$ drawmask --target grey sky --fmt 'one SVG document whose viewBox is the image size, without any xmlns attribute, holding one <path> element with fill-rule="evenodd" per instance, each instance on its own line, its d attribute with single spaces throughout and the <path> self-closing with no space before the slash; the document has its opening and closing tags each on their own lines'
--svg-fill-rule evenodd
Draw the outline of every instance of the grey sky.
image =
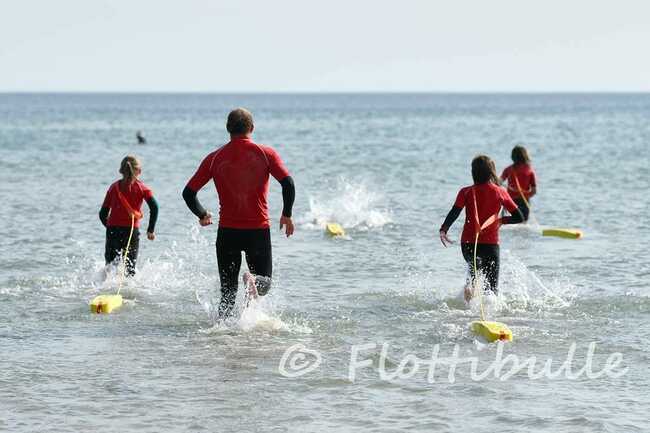
<svg viewBox="0 0 650 433">
<path fill-rule="evenodd" d="M 211 0 L 118 0 L 112 1 L 90 0 L 0 0 L 0 91 L 210 91 L 215 92 L 382 91 L 650 91 L 650 1 L 551 0 L 412 1 L 320 0 L 242 0 L 223 1 Z"/>
</svg>

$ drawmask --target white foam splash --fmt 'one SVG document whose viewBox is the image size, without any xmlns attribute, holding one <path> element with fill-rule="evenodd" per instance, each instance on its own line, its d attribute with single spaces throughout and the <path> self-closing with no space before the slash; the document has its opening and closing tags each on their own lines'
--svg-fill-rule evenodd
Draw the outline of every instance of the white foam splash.
<svg viewBox="0 0 650 433">
<path fill-rule="evenodd" d="M 487 321 L 488 319 L 497 315 L 506 308 L 506 298 L 502 295 L 495 295 L 490 291 L 485 291 L 484 293 L 474 297 L 470 300 L 469 305 L 470 310 L 480 318 L 481 312 L 481 302 L 482 304 L 483 313 Z"/>
<path fill-rule="evenodd" d="M 322 230 L 328 222 L 335 222 L 340 224 L 346 229 L 354 229 L 363 231 L 384 226 L 392 221 L 389 212 L 380 206 L 382 196 L 369 190 L 364 183 L 352 183 L 343 178 L 339 178 L 335 189 L 325 197 L 309 197 L 310 209 L 298 222 L 305 228 Z"/>
<path fill-rule="evenodd" d="M 312 334 L 312 329 L 303 323 L 284 321 L 277 312 L 271 294 L 255 299 L 249 299 L 242 288 L 238 291 L 232 316 L 224 320 L 218 320 L 218 310 L 219 300 L 216 295 L 198 291 L 194 292 L 196 299 L 207 315 L 212 327 L 203 331 L 208 333 L 217 332 L 230 332 L 234 331 L 251 332 L 277 332 L 281 331 L 305 334 Z"/>
<path fill-rule="evenodd" d="M 267 313 L 262 306 L 262 302 L 258 302 L 258 300 L 251 300 L 248 304 L 241 312 L 241 314 L 237 321 L 238 328 L 244 331 L 258 330 L 271 331 L 289 330 L 289 326 L 286 324 L 279 318 Z"/>
<path fill-rule="evenodd" d="M 526 309 L 534 308 L 551 309 L 564 308 L 568 307 L 577 295 L 576 287 L 567 281 L 559 280 L 544 282 L 535 272 L 531 270 L 520 260 L 506 249 L 503 253 L 501 280 L 500 286 L 505 287 L 509 303 L 520 306 Z"/>
</svg>

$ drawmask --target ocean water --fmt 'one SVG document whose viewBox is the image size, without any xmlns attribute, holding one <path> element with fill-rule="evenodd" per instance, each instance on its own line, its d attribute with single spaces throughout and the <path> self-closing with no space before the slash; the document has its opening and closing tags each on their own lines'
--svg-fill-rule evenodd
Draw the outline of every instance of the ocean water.
<svg viewBox="0 0 650 433">
<path fill-rule="evenodd" d="M 0 430 L 15 432 L 251 432 L 451 431 L 456 432 L 648 432 L 650 375 L 649 202 L 650 95 L 431 95 L 427 94 L 349 95 L 237 95 L 3 94 L 0 103 Z M 255 140 L 277 148 L 296 181 L 295 235 L 287 240 L 277 228 L 281 205 L 280 186 L 272 180 L 270 194 L 275 279 L 270 295 L 244 309 L 240 295 L 241 317 L 218 325 L 211 314 L 219 296 L 214 245 L 217 227 L 201 228 L 180 197 L 184 185 L 205 155 L 227 141 L 224 125 L 227 112 L 238 105 L 250 108 L 256 117 Z M 458 245 L 444 249 L 436 234 L 460 187 L 471 184 L 470 161 L 479 152 L 492 156 L 500 172 L 508 163 L 512 146 L 522 143 L 530 150 L 539 185 L 530 225 L 502 228 L 500 298 L 486 300 L 489 318 L 509 324 L 515 340 L 504 345 L 486 344 L 471 333 L 467 325 L 480 316 L 475 302 L 469 307 L 460 299 L 466 271 Z M 102 279 L 104 230 L 96 216 L 108 185 L 117 178 L 120 159 L 131 152 L 143 161 L 142 180 L 152 187 L 161 207 L 155 242 L 142 237 L 137 276 L 122 289 L 128 301 L 111 315 L 90 315 L 88 303 L 95 295 L 116 291 L 116 275 Z M 434 357 L 451 359 L 455 349 L 458 357 L 475 358 L 480 372 L 505 356 L 522 361 L 535 357 L 538 372 L 547 361 L 556 377 L 533 377 L 527 371 L 473 378 L 469 364 L 439 364 L 434 372 L 424 366 Z M 540 236 L 541 227 L 580 228 L 586 235 L 579 241 Z M 559 369 L 567 360 L 575 373 L 589 363 L 595 372 L 621 361 L 607 375 L 568 377 Z M 328 238 L 322 229 L 326 221 L 339 221 L 347 231 L 345 238 Z M 202 202 L 216 214 L 219 205 L 212 184 L 199 193 Z M 135 130 L 142 130 L 149 143 L 135 145 Z M 449 233 L 457 241 L 463 224 L 460 218 Z"/>
</svg>

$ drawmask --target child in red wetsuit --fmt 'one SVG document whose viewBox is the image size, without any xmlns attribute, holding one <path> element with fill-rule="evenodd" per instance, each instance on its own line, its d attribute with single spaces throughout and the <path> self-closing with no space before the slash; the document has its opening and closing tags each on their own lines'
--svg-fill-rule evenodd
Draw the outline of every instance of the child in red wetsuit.
<svg viewBox="0 0 650 433">
<path fill-rule="evenodd" d="M 126 269 L 128 277 L 134 275 L 139 243 L 139 220 L 142 216 L 141 210 L 142 202 L 146 201 L 150 210 L 149 221 L 147 231 L 147 237 L 150 241 L 155 239 L 154 231 L 158 213 L 158 206 L 151 189 L 137 178 L 141 173 L 142 167 L 138 159 L 133 156 L 127 156 L 122 160 L 119 172 L 123 175 L 122 179 L 115 182 L 109 187 L 99 213 L 99 217 L 106 230 L 105 260 L 107 265 L 113 262 L 117 257 L 121 257 L 127 247 L 128 240 L 131 234 L 131 242 L 126 253 Z M 131 233 L 133 223 L 133 233 Z"/>
<path fill-rule="evenodd" d="M 530 164 L 531 161 L 527 151 L 523 146 L 516 146 L 512 149 L 511 156 L 513 164 L 504 169 L 500 178 L 502 182 L 507 182 L 507 189 L 510 196 L 518 206 L 523 215 L 524 221 L 528 220 L 530 211 L 529 206 L 530 202 L 530 198 L 536 194 L 536 175 Z"/>
<path fill-rule="evenodd" d="M 476 265 L 478 271 L 485 275 L 488 289 L 497 294 L 499 267 L 499 241 L 498 232 L 500 224 L 512 224 L 521 222 L 523 218 L 516 205 L 504 189 L 499 184 L 494 163 L 490 158 L 481 154 L 473 159 L 471 166 L 474 185 L 462 188 L 458 194 L 454 204 L 440 228 L 439 235 L 442 243 L 445 247 L 452 243 L 447 234 L 448 229 L 458 217 L 462 209 L 465 208 L 466 219 L 461 238 L 461 249 L 463 256 L 469 267 L 470 275 L 465 288 L 465 299 L 469 302 L 476 277 L 474 267 L 474 248 L 476 243 Z M 514 216 L 509 216 L 499 219 L 499 214 L 503 205 Z"/>
</svg>

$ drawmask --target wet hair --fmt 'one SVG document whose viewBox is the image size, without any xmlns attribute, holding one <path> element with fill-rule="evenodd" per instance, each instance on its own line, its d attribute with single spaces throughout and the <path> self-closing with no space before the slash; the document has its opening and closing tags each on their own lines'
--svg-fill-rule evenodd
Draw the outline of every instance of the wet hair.
<svg viewBox="0 0 650 433">
<path fill-rule="evenodd" d="M 529 164 L 531 161 L 527 151 L 523 146 L 517 145 L 512 150 L 511 155 L 512 161 L 516 164 Z"/>
<path fill-rule="evenodd" d="M 496 174 L 496 169 L 494 161 L 486 155 L 478 155 L 473 159 L 471 164 L 472 172 L 472 177 L 475 184 L 481 184 L 489 182 L 499 184 L 498 178 Z"/>
<path fill-rule="evenodd" d="M 135 156 L 131 155 L 127 155 L 122 161 L 120 165 L 119 173 L 123 174 L 123 179 L 129 183 L 135 180 L 137 175 L 136 172 L 141 166 L 140 162 Z"/>
<path fill-rule="evenodd" d="M 243 108 L 236 108 L 229 113 L 226 126 L 227 131 L 232 135 L 240 135 L 247 134 L 253 131 L 254 126 L 252 114 L 247 110 Z"/>
</svg>

